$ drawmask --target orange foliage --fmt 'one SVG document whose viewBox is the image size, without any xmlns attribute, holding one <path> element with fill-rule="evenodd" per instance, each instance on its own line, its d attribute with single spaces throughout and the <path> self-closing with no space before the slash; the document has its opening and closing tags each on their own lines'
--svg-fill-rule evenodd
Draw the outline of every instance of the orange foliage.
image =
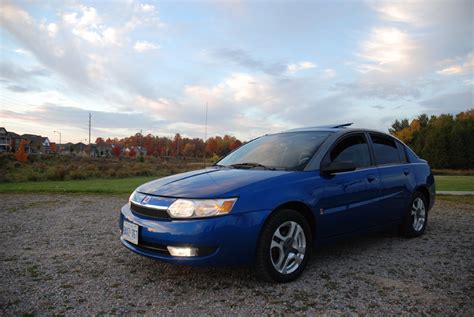
<svg viewBox="0 0 474 317">
<path fill-rule="evenodd" d="M 461 121 L 465 121 L 474 119 L 474 109 L 470 109 L 468 110 L 460 113 L 456 116 L 457 120 Z"/>
<path fill-rule="evenodd" d="M 409 145 L 412 140 L 415 133 L 421 130 L 421 124 L 419 120 L 415 119 L 410 123 L 410 126 L 402 129 L 403 130 L 397 131 L 393 134 L 403 142 Z"/>
<path fill-rule="evenodd" d="M 22 162 L 26 162 L 27 160 L 27 154 L 25 150 L 25 145 L 28 144 L 28 141 L 23 139 L 24 140 L 21 140 L 19 148 L 16 154 L 16 157 L 17 161 Z"/>
</svg>

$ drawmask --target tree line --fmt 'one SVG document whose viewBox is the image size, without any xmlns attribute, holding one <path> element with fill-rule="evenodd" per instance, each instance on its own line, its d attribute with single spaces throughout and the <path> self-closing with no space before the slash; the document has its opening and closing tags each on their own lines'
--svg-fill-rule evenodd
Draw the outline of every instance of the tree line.
<svg viewBox="0 0 474 317">
<path fill-rule="evenodd" d="M 191 138 L 183 137 L 178 133 L 172 138 L 155 136 L 151 134 L 144 135 L 137 133 L 134 135 L 120 139 L 116 138 L 112 139 L 108 138 L 104 140 L 101 136 L 96 139 L 96 144 L 109 144 L 118 145 L 132 149 L 140 146 L 146 149 L 147 155 L 156 156 L 174 156 L 197 157 L 203 157 L 205 152 L 207 157 L 218 156 L 222 156 L 227 154 L 240 146 L 242 142 L 236 138 L 228 135 L 209 137 L 206 142 L 199 138 Z"/>
<path fill-rule="evenodd" d="M 425 113 L 410 121 L 408 119 L 396 120 L 389 130 L 390 133 L 408 145 L 422 158 L 427 160 L 433 168 L 462 169 L 469 169 L 474 168 L 474 109 L 470 109 L 454 116 L 450 114 L 443 114 L 429 117 Z"/>
</svg>

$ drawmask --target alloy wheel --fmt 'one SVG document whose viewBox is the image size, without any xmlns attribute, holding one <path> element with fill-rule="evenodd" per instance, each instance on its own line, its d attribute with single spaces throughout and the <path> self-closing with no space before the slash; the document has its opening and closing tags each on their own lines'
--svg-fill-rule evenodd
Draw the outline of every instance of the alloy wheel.
<svg viewBox="0 0 474 317">
<path fill-rule="evenodd" d="M 411 210 L 411 215 L 413 219 L 412 225 L 414 230 L 417 232 L 421 231 L 423 228 L 424 224 L 426 220 L 426 211 L 424 201 L 419 197 L 417 197 L 413 202 Z"/>
<path fill-rule="evenodd" d="M 281 274 L 290 274 L 296 271 L 302 263 L 306 253 L 306 239 L 303 228 L 296 222 L 292 221 L 287 221 L 280 225 L 275 231 L 272 238 L 270 248 L 270 256 L 273 267 Z"/>
</svg>

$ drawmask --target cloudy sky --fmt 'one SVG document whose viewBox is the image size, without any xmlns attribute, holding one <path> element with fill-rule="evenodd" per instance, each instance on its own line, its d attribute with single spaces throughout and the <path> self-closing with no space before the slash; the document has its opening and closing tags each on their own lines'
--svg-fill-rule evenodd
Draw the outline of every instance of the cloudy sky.
<svg viewBox="0 0 474 317">
<path fill-rule="evenodd" d="M 87 138 L 88 111 L 93 115 L 93 137 L 124 137 L 138 132 L 171 135 L 177 132 L 190 137 L 204 137 L 206 102 L 209 106 L 208 135 L 231 134 L 243 139 L 295 127 L 350 122 L 357 126 L 386 130 L 396 118 L 412 118 L 420 114 L 454 113 L 474 107 L 474 1 L 467 0 L 383 2 L 379 1 L 222 1 L 216 2 L 142 1 L 0 1 L 0 125 L 19 133 L 35 133 L 49 136 L 55 142 L 58 137 L 53 130 L 62 131 L 63 141 L 79 141 Z"/>
</svg>

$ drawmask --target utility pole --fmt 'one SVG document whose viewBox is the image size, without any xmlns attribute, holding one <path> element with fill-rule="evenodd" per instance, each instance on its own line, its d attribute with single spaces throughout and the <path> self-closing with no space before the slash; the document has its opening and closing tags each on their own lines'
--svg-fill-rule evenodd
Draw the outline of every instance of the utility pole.
<svg viewBox="0 0 474 317">
<path fill-rule="evenodd" d="M 58 133 L 59 135 L 59 142 L 58 151 L 60 154 L 61 150 L 61 134 L 62 136 L 61 132 L 57 131 L 53 131 L 53 133 Z"/>
<path fill-rule="evenodd" d="M 142 128 L 140 131 L 140 146 L 143 147 L 143 141 Z"/>
<path fill-rule="evenodd" d="M 207 133 L 208 115 L 208 102 L 206 102 L 206 106 L 205 121 L 205 128 L 204 145 L 203 157 L 204 161 L 204 167 L 206 167 L 206 153 L 207 137 Z"/>
<path fill-rule="evenodd" d="M 91 140 L 91 114 L 89 111 L 89 146 L 90 148 Z"/>
</svg>

